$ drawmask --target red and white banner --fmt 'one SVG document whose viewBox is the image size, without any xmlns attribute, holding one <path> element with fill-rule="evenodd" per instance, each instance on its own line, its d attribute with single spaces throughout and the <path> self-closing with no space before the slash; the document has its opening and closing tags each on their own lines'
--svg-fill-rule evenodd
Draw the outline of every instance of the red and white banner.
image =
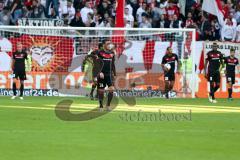
<svg viewBox="0 0 240 160">
<path fill-rule="evenodd" d="M 218 22 L 219 20 L 220 25 L 223 25 L 224 21 L 224 14 L 223 9 L 221 4 L 221 0 L 203 0 L 202 9 L 203 10 L 214 15 L 218 17 Z"/>
</svg>

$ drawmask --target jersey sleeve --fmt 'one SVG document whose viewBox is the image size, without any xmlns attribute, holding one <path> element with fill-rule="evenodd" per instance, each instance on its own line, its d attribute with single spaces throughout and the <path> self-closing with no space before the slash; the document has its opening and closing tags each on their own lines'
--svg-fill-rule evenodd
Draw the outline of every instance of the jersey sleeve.
<svg viewBox="0 0 240 160">
<path fill-rule="evenodd" d="M 176 55 L 175 53 L 175 59 L 178 63 L 179 61 L 178 55 Z"/>
<path fill-rule="evenodd" d="M 239 60 L 237 59 L 236 65 L 240 64 L 239 63 Z"/>
<path fill-rule="evenodd" d="M 24 53 L 24 59 L 28 59 L 28 55 L 26 51 Z"/>
<path fill-rule="evenodd" d="M 12 57 L 12 59 L 16 60 L 14 59 L 16 59 L 15 54 L 15 52 L 13 52 Z"/>
<path fill-rule="evenodd" d="M 224 57 L 224 61 L 223 61 L 226 65 L 227 63 L 227 57 Z"/>
<path fill-rule="evenodd" d="M 166 64 L 167 63 L 165 57 L 165 55 L 162 59 L 162 63 L 160 64 Z"/>
<path fill-rule="evenodd" d="M 206 60 L 209 61 L 210 61 L 211 57 L 209 56 L 210 52 L 208 52 L 207 55 Z"/>
</svg>

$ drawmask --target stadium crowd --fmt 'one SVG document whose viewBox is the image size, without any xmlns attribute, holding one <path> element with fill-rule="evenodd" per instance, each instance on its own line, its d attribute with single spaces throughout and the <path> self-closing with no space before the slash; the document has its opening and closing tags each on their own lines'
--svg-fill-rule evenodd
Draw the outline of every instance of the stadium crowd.
<svg viewBox="0 0 240 160">
<path fill-rule="evenodd" d="M 224 24 L 220 25 L 216 17 L 207 13 L 202 11 L 201 5 L 203 0 L 186 0 L 186 4 L 184 4 L 179 0 L 126 0 L 124 11 L 124 21 L 125 27 L 154 28 L 196 28 L 197 32 L 197 40 L 216 40 L 240 42 L 240 0 L 221 0 L 224 12 L 225 20 Z M 0 0 L 0 25 L 17 25 L 17 20 L 21 18 L 42 18 L 57 19 L 55 18 L 63 19 L 65 25 L 76 27 L 114 27 L 115 23 L 116 9 L 116 0 Z"/>
</svg>

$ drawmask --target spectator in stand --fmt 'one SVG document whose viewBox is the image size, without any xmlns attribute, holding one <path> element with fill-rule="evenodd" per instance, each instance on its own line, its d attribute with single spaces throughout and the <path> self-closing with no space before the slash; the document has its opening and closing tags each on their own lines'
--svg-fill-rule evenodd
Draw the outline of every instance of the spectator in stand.
<svg viewBox="0 0 240 160">
<path fill-rule="evenodd" d="M 142 2 L 144 3 L 140 3 L 140 7 L 137 9 L 136 16 L 137 21 L 138 25 L 139 26 L 142 21 L 142 14 L 145 13 L 146 13 L 146 7 L 147 7 L 146 3 Z"/>
<path fill-rule="evenodd" d="M 238 27 L 237 25 L 236 30 L 234 36 L 234 42 L 240 43 L 240 23 L 238 23 Z"/>
<path fill-rule="evenodd" d="M 99 27 L 102 21 L 102 17 L 100 15 L 96 15 L 95 17 L 94 15 L 94 22 L 96 25 L 96 27 Z"/>
<path fill-rule="evenodd" d="M 150 10 L 150 14 L 152 18 L 152 24 L 153 28 L 159 28 L 159 24 L 161 13 L 161 11 L 159 7 L 158 7 L 154 4 L 152 4 Z"/>
<path fill-rule="evenodd" d="M 50 12 L 48 13 L 51 15 L 48 15 L 48 18 L 52 19 L 56 19 L 58 17 L 56 13 L 54 8 L 50 8 Z"/>
<path fill-rule="evenodd" d="M 4 7 L 4 4 L 1 0 L 0 2 L 0 13 L 2 11 Z"/>
<path fill-rule="evenodd" d="M 130 15 L 133 15 L 133 9 L 131 5 L 130 6 L 130 2 L 127 1 L 125 8 L 128 8 L 129 11 L 128 11 Z"/>
<path fill-rule="evenodd" d="M 31 11 L 30 18 L 45 18 L 45 12 L 44 14 L 45 9 L 43 5 L 40 3 L 40 0 L 33 0 L 32 3 L 32 7 Z"/>
<path fill-rule="evenodd" d="M 72 0 L 67 0 L 67 4 L 63 6 L 62 11 L 63 12 L 59 15 L 62 19 L 64 14 L 65 15 L 67 16 L 64 18 L 68 19 L 69 24 L 71 21 L 75 16 L 75 8 L 73 6 Z"/>
<path fill-rule="evenodd" d="M 175 14 L 175 16 L 176 14 L 178 18 L 179 16 L 179 9 L 177 5 L 171 2 L 171 4 L 169 1 L 168 5 L 169 4 L 167 8 L 166 9 L 167 17 L 172 16 Z"/>
<path fill-rule="evenodd" d="M 221 37 L 222 41 L 234 41 L 235 30 L 236 28 L 233 24 L 233 22 L 229 19 L 231 18 L 226 18 L 226 22 L 223 26 L 222 28 Z"/>
<path fill-rule="evenodd" d="M 129 13 L 129 8 L 127 7 L 125 7 L 124 20 L 126 29 L 127 28 L 132 28 L 134 24 L 134 19 L 133 15 Z"/>
<path fill-rule="evenodd" d="M 181 28 L 182 22 L 178 19 L 177 15 L 173 15 L 173 16 L 172 20 L 170 24 L 170 28 Z"/>
<path fill-rule="evenodd" d="M 48 18 L 52 18 L 55 17 L 55 18 L 59 17 L 59 13 L 58 11 L 59 7 L 59 3 L 58 0 L 46 0 L 45 11 L 46 15 Z M 54 12 L 51 10 L 54 9 Z M 52 6 L 54 7 L 51 7 Z"/>
<path fill-rule="evenodd" d="M 32 8 L 33 0 L 25 0 L 24 5 L 28 10 L 31 10 Z"/>
<path fill-rule="evenodd" d="M 168 5 L 168 0 L 161 0 L 160 3 L 160 8 L 159 6 L 161 14 L 162 15 L 167 15 L 166 9 Z"/>
<path fill-rule="evenodd" d="M 192 16 L 192 12 L 188 12 L 187 17 L 186 24 L 185 25 L 187 28 L 191 25 L 192 26 L 194 22 L 193 21 Z"/>
<path fill-rule="evenodd" d="M 10 25 L 10 24 L 12 20 L 11 12 L 10 11 L 8 7 L 4 7 L 2 11 L 0 13 L 0 25 Z"/>
<path fill-rule="evenodd" d="M 75 27 L 85 27 L 84 22 L 83 24 L 81 16 L 80 11 L 77 11 L 74 17 L 71 21 L 70 24 L 70 26 Z"/>
<path fill-rule="evenodd" d="M 139 28 L 152 28 L 152 26 L 148 19 L 149 16 L 145 13 L 143 13 L 142 16 L 142 21 L 139 26 Z"/>
<path fill-rule="evenodd" d="M 164 28 L 165 26 L 165 16 L 162 14 L 160 17 L 160 22 L 159 25 L 160 23 L 160 28 Z"/>
<path fill-rule="evenodd" d="M 102 19 L 104 20 L 100 23 L 99 27 L 110 27 L 111 25 L 107 19 Z"/>
<path fill-rule="evenodd" d="M 236 7 L 236 10 L 233 17 L 236 19 L 237 23 L 240 23 L 240 7 L 239 3 Z"/>
<path fill-rule="evenodd" d="M 210 40 L 215 41 L 220 39 L 220 26 L 218 22 L 216 21 L 218 20 L 215 20 L 211 21 L 211 31 L 210 36 L 211 36 Z"/>
<path fill-rule="evenodd" d="M 22 2 L 22 0 L 14 0 L 12 4 L 11 9 L 10 11 L 13 17 L 13 23 L 16 24 L 18 19 L 22 18 L 23 16 L 23 12 L 22 8 L 24 8 L 24 6 Z"/>
<path fill-rule="evenodd" d="M 88 13 L 88 19 L 85 24 L 86 27 L 95 27 L 96 25 L 93 19 L 93 14 L 92 13 Z"/>
<path fill-rule="evenodd" d="M 200 36 L 201 40 L 209 40 L 210 32 L 210 30 L 209 30 L 211 26 L 210 22 L 209 22 L 205 16 L 207 15 L 203 15 L 202 18 L 202 22 L 200 27 L 201 35 Z"/>
<path fill-rule="evenodd" d="M 88 20 L 88 15 L 89 13 L 93 13 L 93 11 L 91 7 L 90 1 L 86 1 L 85 6 L 85 7 L 80 10 L 82 11 L 80 11 L 83 23 L 84 23 L 85 25 Z"/>
<path fill-rule="evenodd" d="M 98 10 L 98 14 L 99 14 L 103 17 L 104 17 L 104 13 L 105 15 L 106 13 L 110 15 L 111 13 L 110 6 L 109 6 L 107 1 L 103 1 L 102 4 L 99 5 Z"/>
</svg>

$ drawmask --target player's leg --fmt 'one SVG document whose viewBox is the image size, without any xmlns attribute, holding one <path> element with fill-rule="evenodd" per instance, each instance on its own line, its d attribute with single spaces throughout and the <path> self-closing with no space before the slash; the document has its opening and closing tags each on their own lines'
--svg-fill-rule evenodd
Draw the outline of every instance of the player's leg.
<svg viewBox="0 0 240 160">
<path fill-rule="evenodd" d="M 169 99 L 169 95 L 170 81 L 168 80 L 166 80 L 166 77 L 164 83 L 165 81 L 165 88 L 164 90 L 165 96 L 168 100 Z"/>
<path fill-rule="evenodd" d="M 214 93 L 214 89 L 215 83 L 213 79 L 213 75 L 211 74 L 208 75 L 208 79 L 210 86 L 209 99 L 209 100 L 211 103 L 214 97 L 215 99 Z"/>
<path fill-rule="evenodd" d="M 220 87 L 220 72 L 218 73 L 216 73 L 213 78 L 213 79 L 215 83 L 213 91 L 213 95 L 212 100 L 213 98 L 213 103 L 217 103 L 217 102 L 214 95 L 215 95 L 215 93 Z"/>
<path fill-rule="evenodd" d="M 174 73 L 170 75 L 169 80 L 170 82 L 169 91 L 172 91 L 175 83 L 175 74 Z"/>
<path fill-rule="evenodd" d="M 20 99 L 23 100 L 23 96 L 24 86 L 24 80 L 26 80 L 26 75 L 25 71 L 21 71 L 23 72 L 20 72 L 19 76 L 20 82 Z"/>
<path fill-rule="evenodd" d="M 13 77 L 13 82 L 12 87 L 13 91 L 13 95 L 11 99 L 15 99 L 17 94 L 16 89 L 17 89 L 16 86 L 17 81 L 16 76 L 14 79 Z"/>
<path fill-rule="evenodd" d="M 20 80 L 20 99 L 23 100 L 23 96 L 24 86 L 24 80 Z"/>
<path fill-rule="evenodd" d="M 235 76 L 228 76 L 227 74 L 227 79 L 228 93 L 228 99 L 231 100 L 232 100 L 232 89 L 233 85 L 235 82 Z"/>
<path fill-rule="evenodd" d="M 97 84 L 95 83 L 93 83 L 92 86 L 90 94 L 91 101 L 92 100 L 94 99 L 93 95 L 94 91 L 97 86 Z"/>
<path fill-rule="evenodd" d="M 105 79 L 108 86 L 108 94 L 107 105 L 106 106 L 107 110 L 111 110 L 110 109 L 111 102 L 113 98 L 113 93 L 115 89 L 114 86 L 112 76 L 110 75 L 111 76 L 106 76 L 106 79 Z"/>
<path fill-rule="evenodd" d="M 98 98 L 99 102 L 99 107 L 100 111 L 103 111 L 103 106 L 104 94 L 104 90 L 106 85 L 105 84 L 104 79 L 98 78 L 97 85 Z"/>
<path fill-rule="evenodd" d="M 112 86 L 108 87 L 108 96 L 106 108 L 108 110 L 110 110 L 111 102 L 113 98 L 113 93 L 115 88 L 113 87 L 115 86 Z"/>
</svg>

